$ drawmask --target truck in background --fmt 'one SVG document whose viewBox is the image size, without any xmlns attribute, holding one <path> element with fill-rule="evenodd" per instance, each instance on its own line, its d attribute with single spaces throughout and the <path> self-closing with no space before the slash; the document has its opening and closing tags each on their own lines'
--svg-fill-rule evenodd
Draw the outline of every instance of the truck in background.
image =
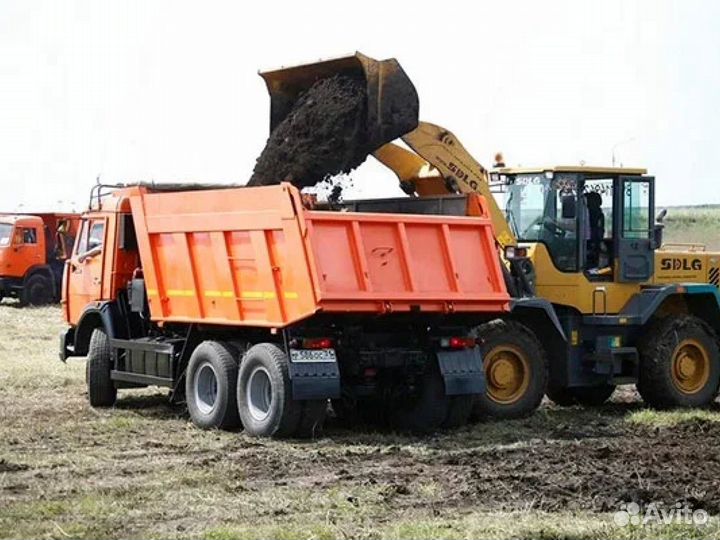
<svg viewBox="0 0 720 540">
<path fill-rule="evenodd" d="M 32 215 L 20 214 L 0 214 L 0 299 L 7 297 L 17 298 L 22 305 L 40 306 L 59 301 L 61 294 L 61 286 L 64 264 L 72 250 L 80 218 L 79 214 L 67 213 L 40 213 Z"/>
</svg>

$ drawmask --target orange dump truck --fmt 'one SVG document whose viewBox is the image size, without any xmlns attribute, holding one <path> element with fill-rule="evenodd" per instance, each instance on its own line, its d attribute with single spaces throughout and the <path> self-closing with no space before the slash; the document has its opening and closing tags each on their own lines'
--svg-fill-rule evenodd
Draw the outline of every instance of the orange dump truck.
<svg viewBox="0 0 720 540">
<path fill-rule="evenodd" d="M 65 273 L 63 305 L 69 329 L 61 335 L 61 358 L 87 356 L 89 402 L 94 406 L 112 406 L 118 389 L 152 385 L 170 387 L 172 400 L 185 400 L 194 424 L 205 428 L 243 426 L 248 433 L 259 436 L 308 436 L 322 425 L 330 399 L 336 414 L 348 423 L 376 416 L 401 429 L 425 431 L 467 422 L 474 399 L 485 392 L 485 371 L 473 329 L 508 313 L 510 306 L 485 200 L 477 195 L 438 198 L 350 201 L 332 209 L 308 208 L 298 189 L 286 183 L 270 187 L 226 188 L 184 185 L 119 187 L 96 197 L 94 207 L 83 216 L 81 231 Z M 530 359 L 538 352 L 524 351 Z"/>
<path fill-rule="evenodd" d="M 4 297 L 17 297 L 23 305 L 43 305 L 60 300 L 60 288 L 64 263 L 72 248 L 80 217 L 78 214 L 41 213 L 32 215 L 18 214 L 0 214 L 0 300 Z"/>
</svg>

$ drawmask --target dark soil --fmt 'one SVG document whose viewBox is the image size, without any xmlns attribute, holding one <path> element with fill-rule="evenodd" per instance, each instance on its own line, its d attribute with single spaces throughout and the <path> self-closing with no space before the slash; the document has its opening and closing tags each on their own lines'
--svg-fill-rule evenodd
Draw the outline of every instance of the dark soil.
<svg viewBox="0 0 720 540">
<path fill-rule="evenodd" d="M 368 146 L 366 128 L 367 108 L 366 91 L 361 81 L 343 76 L 335 76 L 319 80 L 304 94 L 300 97 L 287 117 L 273 130 L 256 164 L 248 186 L 270 185 L 288 181 L 300 188 L 312 186 L 330 176 L 348 172 L 362 163 L 371 150 Z"/>
</svg>

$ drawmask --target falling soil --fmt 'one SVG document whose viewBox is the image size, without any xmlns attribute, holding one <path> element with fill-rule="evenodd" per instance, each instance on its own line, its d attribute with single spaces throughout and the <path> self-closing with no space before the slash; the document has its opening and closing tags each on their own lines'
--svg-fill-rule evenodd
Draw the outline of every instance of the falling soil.
<svg viewBox="0 0 720 540">
<path fill-rule="evenodd" d="M 288 115 L 272 132 L 255 166 L 253 175 L 247 185 L 252 186 L 277 184 L 282 181 L 288 181 L 300 188 L 312 186 L 333 175 L 349 172 L 365 160 L 370 150 L 367 143 L 366 124 L 366 93 L 363 84 L 358 80 L 344 76 L 335 76 L 317 81 L 307 92 L 300 97 Z"/>
</svg>

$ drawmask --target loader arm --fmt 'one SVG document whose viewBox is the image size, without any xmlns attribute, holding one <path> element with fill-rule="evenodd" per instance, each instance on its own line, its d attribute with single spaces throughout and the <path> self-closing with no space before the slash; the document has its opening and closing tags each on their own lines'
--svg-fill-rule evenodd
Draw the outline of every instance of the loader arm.
<svg viewBox="0 0 720 540">
<path fill-rule="evenodd" d="M 488 174 L 486 169 L 472 157 L 451 131 L 437 125 L 420 121 L 418 127 L 404 135 L 402 139 L 415 153 L 391 143 L 383 146 L 374 153 L 374 157 L 396 173 L 405 192 L 425 196 L 452 193 L 477 193 L 483 196 L 488 203 L 497 241 L 501 248 L 510 245 L 515 245 L 517 241 L 503 213 L 490 189 Z"/>
</svg>

